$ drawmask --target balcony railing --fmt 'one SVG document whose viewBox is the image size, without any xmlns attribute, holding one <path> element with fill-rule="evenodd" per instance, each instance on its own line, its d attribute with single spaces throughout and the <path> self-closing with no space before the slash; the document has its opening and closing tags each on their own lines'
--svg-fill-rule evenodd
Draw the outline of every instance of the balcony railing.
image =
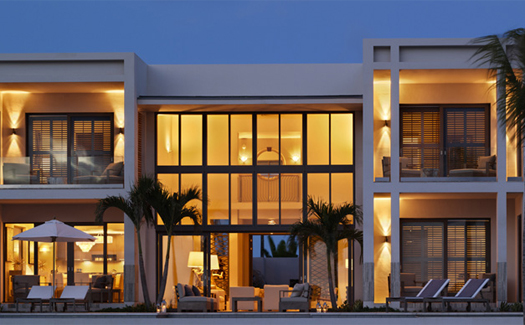
<svg viewBox="0 0 525 325">
<path fill-rule="evenodd" d="M 421 157 L 400 157 L 399 170 L 400 178 L 405 181 L 417 181 L 419 178 L 452 179 L 463 181 L 473 181 L 478 178 L 485 180 L 492 178 L 496 179 L 497 175 L 496 169 L 497 159 L 495 155 L 489 156 L 482 156 L 472 157 L 468 159 L 464 159 L 464 157 L 457 158 L 452 155 L 447 155 L 441 159 L 432 161 L 422 161 Z M 383 178 L 391 178 L 390 168 L 391 164 L 390 157 L 385 156 L 382 161 Z"/>
<path fill-rule="evenodd" d="M 123 184 L 124 176 L 124 164 L 121 157 L 69 157 L 63 161 L 59 159 L 40 159 L 40 161 L 31 163 L 30 157 L 4 157 L 1 164 L 2 166 L 1 172 L 3 185 L 45 185 L 78 184 Z"/>
</svg>

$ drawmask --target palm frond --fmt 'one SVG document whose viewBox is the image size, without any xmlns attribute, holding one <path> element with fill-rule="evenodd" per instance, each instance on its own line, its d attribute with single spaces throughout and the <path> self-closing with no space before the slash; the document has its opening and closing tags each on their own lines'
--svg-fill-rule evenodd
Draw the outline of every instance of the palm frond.
<svg viewBox="0 0 525 325">
<path fill-rule="evenodd" d="M 498 92 L 497 103 L 499 123 L 508 130 L 512 140 L 517 139 L 518 146 L 521 146 L 525 132 L 525 91 L 523 81 L 523 74 L 525 70 L 525 29 L 520 28 L 508 31 L 501 36 L 495 35 L 490 35 L 474 39 L 472 43 L 479 46 L 473 55 L 471 59 L 480 66 L 488 66 L 492 76 L 496 78 L 496 82 L 494 85 Z"/>
</svg>

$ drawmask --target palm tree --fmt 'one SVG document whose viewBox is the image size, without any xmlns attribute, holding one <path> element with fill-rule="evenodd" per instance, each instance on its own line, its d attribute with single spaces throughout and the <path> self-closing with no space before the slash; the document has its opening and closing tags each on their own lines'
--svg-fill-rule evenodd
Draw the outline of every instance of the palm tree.
<svg viewBox="0 0 525 325">
<path fill-rule="evenodd" d="M 157 298 L 157 304 L 161 303 L 163 299 L 167 280 L 172 235 L 174 226 L 178 224 L 182 219 L 187 217 L 193 220 L 194 224 L 199 225 L 201 215 L 196 206 L 188 206 L 188 203 L 193 200 L 201 200 L 201 191 L 197 187 L 193 187 L 183 190 L 179 193 L 175 192 L 171 193 L 159 184 L 156 184 L 154 190 L 150 192 L 148 199 L 152 206 L 156 211 L 164 224 L 168 238 L 163 272 Z"/>
<path fill-rule="evenodd" d="M 280 243 L 276 246 L 272 236 L 268 236 L 270 249 L 270 253 L 267 249 L 263 249 L 263 257 L 297 257 L 297 240 L 290 240 L 287 242 L 283 239 L 279 242 Z"/>
<path fill-rule="evenodd" d="M 499 115 L 499 121 L 502 126 L 507 128 L 507 132 L 516 140 L 519 147 L 523 144 L 525 133 L 525 86 L 524 82 L 525 66 L 525 28 L 520 28 L 507 31 L 502 36 L 494 35 L 490 35 L 474 39 L 472 43 L 480 45 L 472 58 L 480 65 L 488 65 L 492 74 L 496 77 L 495 87 L 499 91 L 497 99 L 497 107 Z M 523 261 L 525 264 L 525 226 L 523 229 Z M 523 269 L 522 280 L 525 284 L 525 265 L 522 265 Z M 525 216 L 525 205 L 521 208 L 524 209 L 522 215 Z M 523 321 L 525 325 L 525 311 Z M 522 297 L 525 299 L 525 290 Z"/>
<path fill-rule="evenodd" d="M 290 240 L 298 239 L 299 243 L 309 245 L 309 249 L 314 249 L 313 243 L 316 239 L 324 243 L 326 247 L 327 265 L 329 287 L 332 309 L 337 307 L 332 270 L 332 261 L 333 259 L 335 273 L 337 270 L 337 264 L 335 260 L 337 253 L 338 241 L 344 239 L 359 241 L 362 250 L 362 243 L 363 235 L 361 230 L 354 229 L 348 216 L 352 215 L 356 223 L 361 224 L 362 220 L 362 213 L 361 208 L 352 204 L 346 203 L 336 206 L 331 203 L 327 203 L 319 199 L 316 201 L 310 196 L 307 201 L 307 211 L 309 218 L 305 221 L 298 222 L 292 225 Z"/>
<path fill-rule="evenodd" d="M 134 224 L 138 243 L 139 269 L 141 284 L 143 289 L 144 301 L 147 307 L 151 306 L 151 303 L 148 290 L 142 249 L 140 230 L 143 223 L 150 225 L 153 221 L 153 216 L 151 207 L 147 200 L 148 192 L 152 190 L 157 182 L 153 179 L 146 176 L 141 176 L 131 188 L 127 198 L 120 196 L 110 196 L 100 200 L 96 208 L 95 217 L 97 222 L 102 222 L 105 211 L 110 208 L 117 208 L 124 212 L 132 222 Z"/>
</svg>

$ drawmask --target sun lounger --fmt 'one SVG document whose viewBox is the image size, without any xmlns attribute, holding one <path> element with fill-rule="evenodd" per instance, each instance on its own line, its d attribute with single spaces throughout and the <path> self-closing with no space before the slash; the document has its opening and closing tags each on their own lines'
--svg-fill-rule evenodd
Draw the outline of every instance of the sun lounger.
<svg viewBox="0 0 525 325">
<path fill-rule="evenodd" d="M 434 298 L 438 297 L 441 293 L 447 286 L 450 280 L 448 279 L 430 279 L 427 283 L 420 291 L 415 297 L 390 297 L 386 298 L 386 312 L 388 312 L 389 307 L 389 303 L 394 301 L 398 301 L 402 304 L 404 304 L 404 310 L 407 311 L 407 307 L 408 303 L 424 303 L 426 298 Z"/>
<path fill-rule="evenodd" d="M 76 312 L 75 304 L 84 304 L 86 311 L 90 311 L 89 300 L 89 286 L 65 286 L 60 298 L 55 298 L 51 299 L 51 305 L 56 311 L 56 305 L 59 303 L 64 303 L 63 310 L 64 312 L 67 308 L 67 303 L 72 303 L 74 312 Z"/>
<path fill-rule="evenodd" d="M 489 299 L 483 298 L 476 298 L 483 288 L 487 285 L 490 280 L 488 277 L 484 279 L 469 279 L 456 295 L 453 297 L 442 297 L 438 300 L 442 302 L 442 310 L 447 310 L 451 309 L 451 303 L 467 303 L 467 311 L 471 311 L 471 303 L 484 303 L 486 311 L 490 311 Z"/>
<path fill-rule="evenodd" d="M 18 313 L 19 307 L 19 303 L 31 303 L 30 311 L 33 311 L 34 304 L 39 303 L 40 305 L 40 310 L 42 313 L 42 307 L 43 303 L 48 303 L 53 296 L 54 291 L 52 286 L 33 286 L 29 292 L 26 298 L 17 298 L 16 303 L 16 310 Z"/>
</svg>

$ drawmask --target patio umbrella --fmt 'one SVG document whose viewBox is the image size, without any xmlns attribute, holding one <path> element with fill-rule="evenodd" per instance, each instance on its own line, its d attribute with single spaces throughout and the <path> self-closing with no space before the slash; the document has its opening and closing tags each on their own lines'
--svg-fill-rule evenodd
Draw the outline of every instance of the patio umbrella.
<svg viewBox="0 0 525 325">
<path fill-rule="evenodd" d="M 54 220 L 47 221 L 43 224 L 23 232 L 11 238 L 14 240 L 42 242 L 53 242 L 53 289 L 55 289 L 56 262 L 55 257 L 55 250 L 56 242 L 81 242 L 96 241 L 95 237 L 75 228 L 65 224 L 63 222 L 53 219 Z"/>
</svg>

